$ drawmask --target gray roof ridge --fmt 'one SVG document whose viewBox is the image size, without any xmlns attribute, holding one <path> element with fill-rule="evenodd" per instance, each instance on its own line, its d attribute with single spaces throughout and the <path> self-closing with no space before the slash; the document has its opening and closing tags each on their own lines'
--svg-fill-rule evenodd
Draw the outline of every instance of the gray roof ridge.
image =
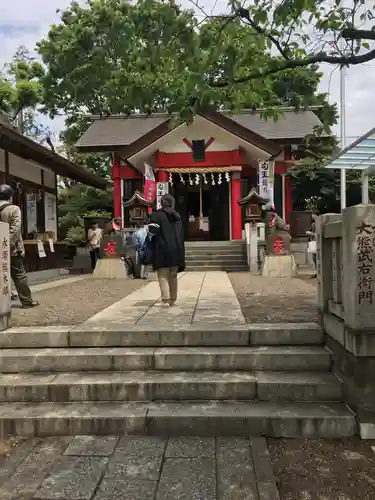
<svg viewBox="0 0 375 500">
<path fill-rule="evenodd" d="M 124 113 L 108 114 L 99 115 L 101 114 L 89 115 L 88 118 L 92 120 L 109 119 L 139 119 L 143 118 L 147 119 L 152 118 L 163 118 L 168 119 L 179 115 L 175 112 L 171 113 L 165 112 L 157 112 L 155 113 L 130 113 L 128 114 Z M 252 114 L 260 114 L 261 112 L 269 110 L 275 108 L 260 108 L 255 110 L 247 108 L 244 108 L 240 110 L 228 110 L 230 109 L 217 110 L 218 113 L 227 115 Z M 296 113 L 301 112 L 314 111 L 322 108 L 322 106 L 311 106 L 307 108 L 285 107 L 281 106 L 276 109 L 285 112 L 294 112 Z"/>
</svg>

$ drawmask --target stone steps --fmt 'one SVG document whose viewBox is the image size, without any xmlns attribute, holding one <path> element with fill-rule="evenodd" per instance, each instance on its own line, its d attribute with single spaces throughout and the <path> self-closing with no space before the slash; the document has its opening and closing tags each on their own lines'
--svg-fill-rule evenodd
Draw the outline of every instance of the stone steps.
<svg viewBox="0 0 375 500">
<path fill-rule="evenodd" d="M 186 272 L 193 272 L 216 271 L 224 271 L 229 273 L 232 272 L 242 272 L 249 271 L 249 266 L 245 263 L 232 264 L 228 264 L 223 263 L 219 265 L 200 263 L 196 263 L 195 262 L 186 265 Z"/>
<path fill-rule="evenodd" d="M 122 323 L 92 321 L 77 327 L 12 328 L 0 335 L 0 438 L 10 434 L 24 436 L 88 434 L 112 434 L 189 435 L 208 436 L 221 435 L 334 438 L 350 436 L 356 432 L 356 419 L 342 403 L 342 383 L 331 372 L 331 352 L 324 347 L 322 330 L 315 324 L 252 324 L 208 322 L 175 327 L 173 323 L 147 329 L 137 324 L 128 327 Z M 164 310 L 155 310 L 155 316 L 170 318 Z"/>
<path fill-rule="evenodd" d="M 1 437 L 10 435 L 25 436 L 106 435 L 118 435 L 127 434 L 167 436 L 251 436 L 323 438 L 340 438 L 353 436 L 357 430 L 355 418 L 351 411 L 343 404 L 331 403 L 243 402 L 223 402 L 211 401 L 206 403 L 188 402 L 148 403 L 91 403 L 0 403 L 0 425 Z"/>
<path fill-rule="evenodd" d="M 0 348 L 19 349 L 85 347 L 135 347 L 186 346 L 276 346 L 321 345 L 323 341 L 323 333 L 320 327 L 314 323 L 255 323 L 242 326 L 234 326 L 229 332 L 227 329 L 221 330 L 218 325 L 211 328 L 188 328 L 183 331 L 169 330 L 166 324 L 163 331 L 135 327 L 130 330 L 123 326 L 119 329 L 113 327 L 101 328 L 96 326 L 66 327 L 53 326 L 41 327 L 16 327 L 0 333 Z"/>
<path fill-rule="evenodd" d="M 186 246 L 186 255 L 187 271 L 203 272 L 206 271 L 218 271 L 235 272 L 248 271 L 247 258 L 244 244 L 241 240 L 237 242 L 216 242 L 212 245 L 211 242 L 201 243 L 197 242 Z"/>
<path fill-rule="evenodd" d="M 0 375 L 0 402 L 70 402 L 109 401 L 113 402 L 130 401 L 161 401 L 192 400 L 196 401 L 219 400 L 295 401 L 340 402 L 342 395 L 341 382 L 334 375 L 327 373 L 298 372 L 298 374 L 286 372 L 223 372 L 166 372 L 150 371 L 148 372 L 60 373 Z"/>
<path fill-rule="evenodd" d="M 322 346 L 267 346 L 237 347 L 191 347 L 139 348 L 125 347 L 113 348 L 109 347 L 18 349 L 0 349 L 0 373 L 66 372 L 82 371 L 125 371 L 144 370 L 189 371 L 252 371 L 256 370 L 269 371 L 329 371 L 331 364 L 331 354 Z"/>
</svg>

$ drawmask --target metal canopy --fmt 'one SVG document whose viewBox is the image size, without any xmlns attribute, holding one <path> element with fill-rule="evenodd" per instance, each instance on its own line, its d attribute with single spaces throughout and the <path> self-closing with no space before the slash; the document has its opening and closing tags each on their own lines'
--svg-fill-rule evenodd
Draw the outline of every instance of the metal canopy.
<svg viewBox="0 0 375 500">
<path fill-rule="evenodd" d="M 375 127 L 334 156 L 325 167 L 329 169 L 351 169 L 363 171 L 363 173 L 367 175 L 371 173 L 375 172 Z"/>
</svg>

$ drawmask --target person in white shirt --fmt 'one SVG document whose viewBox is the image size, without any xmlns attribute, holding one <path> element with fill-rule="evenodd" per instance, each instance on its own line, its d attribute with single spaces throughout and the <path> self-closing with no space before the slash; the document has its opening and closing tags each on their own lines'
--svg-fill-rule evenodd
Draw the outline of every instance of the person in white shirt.
<svg viewBox="0 0 375 500">
<path fill-rule="evenodd" d="M 97 260 L 99 256 L 99 252 L 101 244 L 103 237 L 103 231 L 96 222 L 91 227 L 88 232 L 88 244 L 91 262 L 91 267 L 94 272 L 96 266 Z"/>
</svg>

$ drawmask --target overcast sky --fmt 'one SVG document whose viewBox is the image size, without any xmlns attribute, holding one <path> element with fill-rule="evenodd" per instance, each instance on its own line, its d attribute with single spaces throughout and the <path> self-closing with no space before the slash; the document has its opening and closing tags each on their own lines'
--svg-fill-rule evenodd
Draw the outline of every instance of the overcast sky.
<svg viewBox="0 0 375 500">
<path fill-rule="evenodd" d="M 6 0 L 1 2 L 0 15 L 0 68 L 5 62 L 10 60 L 16 49 L 21 45 L 26 45 L 32 52 L 37 41 L 47 34 L 49 27 L 52 23 L 58 22 L 60 16 L 56 13 L 56 9 L 63 9 L 69 5 L 70 0 Z M 375 126 L 375 102 L 373 91 L 375 76 L 375 60 L 365 65 L 351 68 L 347 70 L 346 83 L 346 124 L 347 144 L 353 142 L 354 139 Z M 338 102 L 340 94 L 340 79 L 338 70 L 333 71 L 333 66 L 327 66 L 322 68 L 324 75 L 321 85 L 322 91 L 329 92 L 331 101 Z M 216 11 L 224 7 L 227 2 L 223 0 L 200 0 L 201 4 L 205 4 L 208 11 L 213 3 Z M 62 127 L 63 119 L 58 118 L 48 124 L 57 136 Z M 190 7 L 188 0 L 182 0 L 183 4 Z"/>
</svg>

